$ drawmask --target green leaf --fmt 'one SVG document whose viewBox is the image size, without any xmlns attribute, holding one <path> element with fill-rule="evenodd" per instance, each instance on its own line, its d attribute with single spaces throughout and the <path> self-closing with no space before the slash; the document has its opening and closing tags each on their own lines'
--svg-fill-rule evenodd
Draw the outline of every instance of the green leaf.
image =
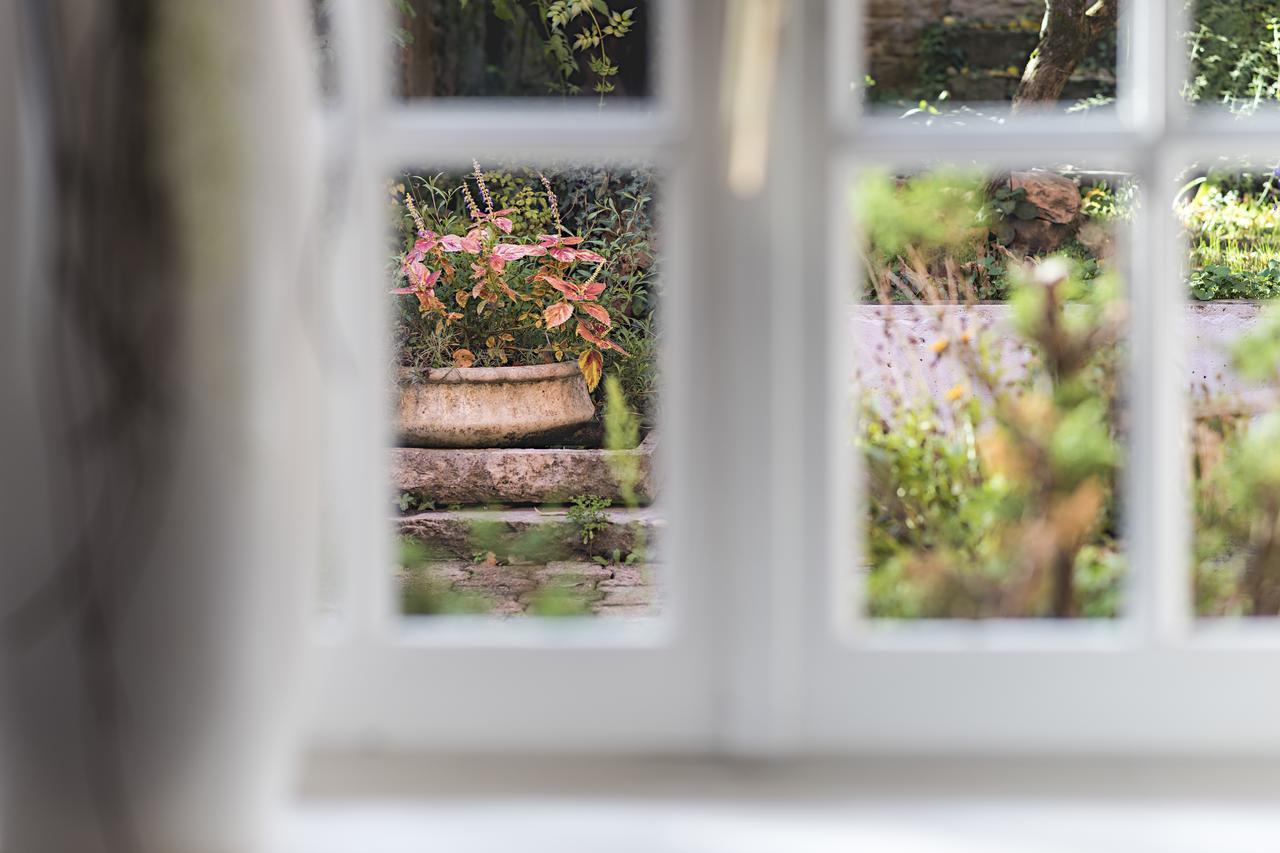
<svg viewBox="0 0 1280 853">
<path fill-rule="evenodd" d="M 1040 213 L 1039 208 L 1031 202 L 1025 201 L 1018 201 L 1013 210 L 1013 215 L 1022 220 L 1029 220 L 1037 218 Z"/>
<path fill-rule="evenodd" d="M 1000 221 L 993 226 L 993 231 L 999 244 L 1003 246 L 1007 246 L 1012 242 L 1016 235 L 1015 230 L 1011 224 L 1005 221 Z"/>
</svg>

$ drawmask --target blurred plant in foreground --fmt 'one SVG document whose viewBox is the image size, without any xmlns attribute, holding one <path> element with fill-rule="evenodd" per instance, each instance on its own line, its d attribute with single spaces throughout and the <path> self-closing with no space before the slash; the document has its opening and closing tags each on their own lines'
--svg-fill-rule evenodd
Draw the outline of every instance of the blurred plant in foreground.
<svg viewBox="0 0 1280 853">
<path fill-rule="evenodd" d="M 1262 398 L 1249 400 L 1207 395 L 1198 400 L 1194 429 L 1192 470 L 1197 521 L 1195 543 L 1197 611 L 1202 615 L 1280 615 L 1280 454 L 1276 453 L 1280 435 L 1280 306 L 1270 305 L 1254 329 L 1237 340 L 1231 349 L 1235 370 L 1243 378 L 1261 385 Z"/>
<path fill-rule="evenodd" d="M 946 177 L 930 179 L 927 192 L 893 193 L 882 180 L 872 189 L 878 210 L 902 206 L 872 230 L 867 270 L 885 307 L 883 335 L 903 352 L 928 346 L 927 371 L 945 367 L 962 379 L 943 395 L 931 394 L 921 376 L 898 375 L 887 391 L 863 393 L 858 445 L 866 458 L 870 613 L 882 617 L 1109 616 L 1116 613 L 1123 567 L 1119 546 L 1115 487 L 1121 459 L 1122 425 L 1117 365 L 1125 312 L 1114 277 L 1106 274 L 1085 285 L 1076 265 L 1058 257 L 1024 268 L 1013 282 L 1008 330 L 977 326 L 966 311 L 948 303 L 977 301 L 947 250 L 948 230 L 932 228 L 940 200 L 947 204 L 946 216 L 968 222 L 978 198 L 969 179 L 949 186 Z M 913 340 L 895 325 L 890 288 L 899 285 L 932 328 L 932 341 Z M 876 262 L 887 247 L 907 264 L 896 274 Z M 1017 370 L 1007 369 L 1010 331 L 1016 334 Z M 969 213 L 958 201 L 970 200 Z"/>
</svg>

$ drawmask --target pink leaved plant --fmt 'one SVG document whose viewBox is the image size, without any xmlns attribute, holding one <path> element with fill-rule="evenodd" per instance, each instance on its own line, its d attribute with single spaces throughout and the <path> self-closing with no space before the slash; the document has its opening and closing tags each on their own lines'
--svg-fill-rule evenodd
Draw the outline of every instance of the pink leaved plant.
<svg viewBox="0 0 1280 853">
<path fill-rule="evenodd" d="M 464 234 L 438 234 L 430 230 L 411 195 L 405 193 L 402 201 L 416 228 L 415 240 L 400 260 L 399 272 L 407 285 L 393 289 L 392 294 L 416 297 L 422 317 L 435 319 L 435 332 L 450 337 L 454 366 L 469 367 L 482 351 L 489 363 L 535 363 L 575 358 L 591 391 L 599 384 L 603 369 L 603 351 L 613 350 L 626 357 L 630 354 L 607 337 L 614 321 L 601 301 L 607 286 L 598 278 L 609 263 L 604 256 L 582 247 L 583 237 L 559 233 L 539 235 L 534 243 L 512 237 L 514 209 L 496 209 L 478 163 L 470 177 L 481 199 L 478 204 L 465 180 L 462 186 L 471 220 Z M 545 177 L 541 178 L 557 232 L 562 231 L 557 199 Z"/>
</svg>

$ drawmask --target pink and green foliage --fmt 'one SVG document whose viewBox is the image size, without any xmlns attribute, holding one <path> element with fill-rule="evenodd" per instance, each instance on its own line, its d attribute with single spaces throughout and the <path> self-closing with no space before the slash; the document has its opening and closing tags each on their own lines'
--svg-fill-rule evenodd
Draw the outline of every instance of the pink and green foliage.
<svg viewBox="0 0 1280 853">
<path fill-rule="evenodd" d="M 479 196 L 479 203 L 465 180 L 462 187 L 470 218 L 463 233 L 439 234 L 429 229 L 413 197 L 406 192 L 402 201 L 415 226 L 416 238 L 399 261 L 399 275 L 406 283 L 391 293 L 417 298 L 418 310 L 425 320 L 434 320 L 436 333 L 449 338 L 453 365 L 459 367 L 471 366 L 482 352 L 484 363 L 505 365 L 576 359 L 591 391 L 598 385 L 603 367 L 603 351 L 613 350 L 626 357 L 629 353 L 608 338 L 614 322 L 604 302 L 606 285 L 599 277 L 610 261 L 596 252 L 582 248 L 583 238 L 563 233 L 557 201 L 548 181 L 542 178 L 556 233 L 522 239 L 513 235 L 512 209 L 496 209 L 478 163 L 471 177 Z"/>
</svg>

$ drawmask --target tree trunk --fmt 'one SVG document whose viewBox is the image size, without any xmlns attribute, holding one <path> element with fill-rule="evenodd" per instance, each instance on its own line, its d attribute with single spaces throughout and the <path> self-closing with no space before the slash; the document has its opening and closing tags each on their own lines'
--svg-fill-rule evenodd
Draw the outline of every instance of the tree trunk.
<svg viewBox="0 0 1280 853">
<path fill-rule="evenodd" d="M 1029 103 L 1050 102 L 1058 100 L 1070 76 L 1098 38 L 1114 26 L 1117 18 L 1117 0 L 1046 0 L 1046 12 L 1042 24 L 1040 41 L 1029 59 L 1013 100 L 1014 112 Z"/>
<path fill-rule="evenodd" d="M 450 92 L 440 91 L 441 83 L 437 61 L 437 23 L 434 4 L 419 0 L 412 4 L 416 15 L 405 15 L 401 23 L 411 40 L 402 49 L 402 81 L 403 95 L 409 99 L 454 94 Z"/>
</svg>

